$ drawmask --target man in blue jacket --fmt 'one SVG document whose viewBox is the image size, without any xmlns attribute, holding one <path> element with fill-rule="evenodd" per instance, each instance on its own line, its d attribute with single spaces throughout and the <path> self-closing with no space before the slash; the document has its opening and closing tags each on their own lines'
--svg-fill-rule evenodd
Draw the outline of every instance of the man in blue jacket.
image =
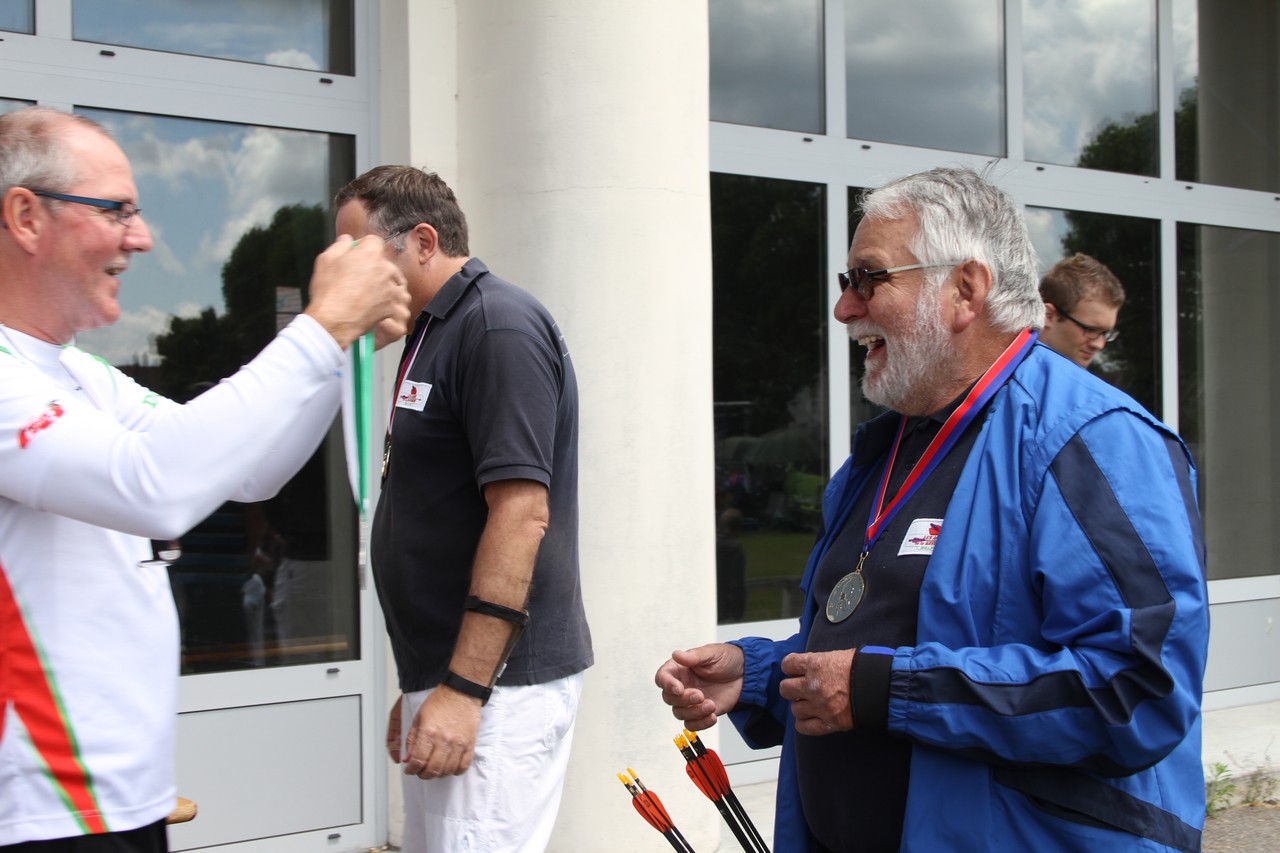
<svg viewBox="0 0 1280 853">
<path fill-rule="evenodd" d="M 898 180 L 866 196 L 834 315 L 868 351 L 863 395 L 893 411 L 858 427 L 851 456 L 825 489 L 823 527 L 801 582 L 807 601 L 797 634 L 781 642 L 756 637 L 675 652 L 654 677 L 674 715 L 692 729 L 706 729 L 727 713 L 753 746 L 781 745 L 775 851 L 1000 851 L 1199 850 L 1204 809 L 1199 706 L 1209 624 L 1193 466 L 1181 440 L 1132 399 L 1035 343 L 1045 310 L 1038 294 L 1035 256 L 1019 208 L 1011 198 L 969 169 L 939 169 Z"/>
</svg>

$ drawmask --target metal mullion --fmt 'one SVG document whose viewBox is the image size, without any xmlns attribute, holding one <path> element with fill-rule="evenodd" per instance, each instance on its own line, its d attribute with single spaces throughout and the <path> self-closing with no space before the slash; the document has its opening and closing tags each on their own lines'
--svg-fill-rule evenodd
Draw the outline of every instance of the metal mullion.
<svg viewBox="0 0 1280 853">
<path fill-rule="evenodd" d="M 1160 337 L 1161 417 L 1165 424 L 1177 432 L 1180 420 L 1178 378 L 1177 269 L 1177 222 L 1175 218 L 1165 217 L 1160 220 L 1159 258 L 1160 262 L 1160 300 L 1159 319 Z"/>
<path fill-rule="evenodd" d="M 1025 159 L 1024 118 L 1024 104 L 1022 0 L 1004 0 L 1004 16 L 1003 37 L 1004 53 L 1006 158 L 1013 163 L 1022 163 Z"/>
<path fill-rule="evenodd" d="M 72 39 L 72 0 L 35 0 L 35 35 L 45 38 L 50 38 L 68 40 Z"/>
<path fill-rule="evenodd" d="M 847 253 L 848 209 L 848 187 L 842 183 L 827 183 L 826 242 L 828 250 L 828 265 L 832 273 L 826 277 L 828 421 L 828 470 L 833 475 L 851 451 L 852 427 L 850 409 L 851 404 L 849 339 L 844 326 L 834 319 L 834 307 L 841 294 L 834 273 L 845 269 Z"/>
<path fill-rule="evenodd" d="M 1157 27 L 1156 31 L 1157 39 L 1156 61 L 1157 65 L 1157 86 L 1159 177 L 1163 180 L 1176 181 L 1175 138 L 1175 115 L 1177 111 L 1175 78 L 1175 56 L 1173 34 L 1172 0 L 1156 0 Z"/>
<path fill-rule="evenodd" d="M 847 106 L 845 54 L 845 0 L 824 0 L 823 8 L 824 56 L 824 90 L 825 104 L 824 125 L 825 135 L 837 139 L 847 139 Z"/>
</svg>

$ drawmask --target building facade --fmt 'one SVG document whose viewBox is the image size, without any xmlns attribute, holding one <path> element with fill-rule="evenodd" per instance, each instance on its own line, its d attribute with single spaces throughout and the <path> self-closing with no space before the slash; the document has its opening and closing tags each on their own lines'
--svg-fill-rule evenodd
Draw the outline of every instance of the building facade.
<svg viewBox="0 0 1280 853">
<path fill-rule="evenodd" d="M 1268 0 L 1102 0 L 1088 5 L 1035 0 L 707 0 L 527 0 L 268 0 L 253 4 L 183 0 L 0 0 L 0 111 L 35 102 L 84 112 L 109 126 L 130 157 L 157 250 L 135 261 L 121 284 L 122 322 L 82 336 L 79 344 L 179 400 L 236 369 L 305 303 L 311 259 L 332 237 L 332 191 L 372 164 L 403 161 L 436 170 L 455 187 L 472 226 L 472 249 L 492 268 L 535 293 L 556 315 L 576 362 L 582 394 L 582 547 L 585 597 L 596 643 L 554 850 L 662 850 L 665 842 L 635 815 L 614 775 L 630 766 L 661 796 L 695 847 L 712 849 L 718 815 L 688 781 L 671 739 L 679 730 L 651 686 L 653 672 L 674 648 L 745 634 L 789 634 L 822 483 L 847 454 L 853 425 L 876 412 L 859 394 L 860 353 L 831 317 L 858 192 L 903 174 L 957 162 L 985 169 L 1024 205 L 1043 266 L 1079 250 L 1107 263 L 1127 289 L 1117 338 L 1095 368 L 1184 435 L 1200 466 L 1213 628 L 1205 704 L 1208 709 L 1280 700 L 1280 451 L 1273 440 L 1280 418 L 1280 176 L 1280 11 Z M 280 497 L 263 505 L 227 505 L 188 536 L 172 577 L 183 626 L 179 781 L 202 814 L 170 834 L 175 850 L 225 845 L 237 851 L 359 851 L 396 839 L 398 795 L 379 746 L 392 684 L 338 426 L 330 439 Z M 774 764 L 720 732 L 720 747 L 742 781 L 769 776 Z M 388 398 L 397 347 L 381 356 L 379 379 Z"/>
</svg>

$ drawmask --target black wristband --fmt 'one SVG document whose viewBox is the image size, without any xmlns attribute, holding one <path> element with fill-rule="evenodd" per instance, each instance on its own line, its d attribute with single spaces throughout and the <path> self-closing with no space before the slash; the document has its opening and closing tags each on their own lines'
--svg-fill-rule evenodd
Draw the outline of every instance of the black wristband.
<svg viewBox="0 0 1280 853">
<path fill-rule="evenodd" d="M 460 676 L 448 669 L 442 679 L 441 684 L 466 695 L 480 699 L 482 705 L 486 704 L 492 693 L 492 689 Z"/>
<path fill-rule="evenodd" d="M 855 730 L 884 732 L 887 728 L 888 714 L 889 682 L 892 670 L 893 655 L 880 652 L 878 647 L 867 647 L 868 651 L 858 650 L 854 657 L 850 674 L 850 701 Z M 868 649 L 877 648 L 875 652 Z"/>
</svg>

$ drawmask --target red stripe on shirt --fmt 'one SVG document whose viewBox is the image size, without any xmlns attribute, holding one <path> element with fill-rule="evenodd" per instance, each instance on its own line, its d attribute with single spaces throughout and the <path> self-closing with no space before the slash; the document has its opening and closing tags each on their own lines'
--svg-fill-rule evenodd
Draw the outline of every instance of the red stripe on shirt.
<svg viewBox="0 0 1280 853">
<path fill-rule="evenodd" d="M 11 703 L 24 725 L 61 796 L 86 834 L 100 834 L 108 831 L 92 788 L 92 780 L 78 753 L 74 736 L 64 715 L 50 676 L 42 662 L 36 646 L 28 630 L 2 565 L 0 565 L 0 709 Z M 0 713 L 0 738 L 3 737 L 3 713 Z"/>
</svg>

